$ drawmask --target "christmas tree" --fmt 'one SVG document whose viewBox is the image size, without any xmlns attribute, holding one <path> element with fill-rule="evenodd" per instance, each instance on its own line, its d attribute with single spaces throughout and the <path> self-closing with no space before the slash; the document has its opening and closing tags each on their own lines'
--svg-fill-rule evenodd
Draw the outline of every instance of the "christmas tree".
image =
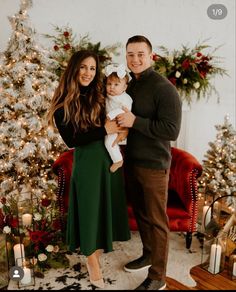
<svg viewBox="0 0 236 292">
<path fill-rule="evenodd" d="M 58 79 L 54 69 L 58 64 L 50 58 L 48 52 L 38 44 L 36 39 L 37 35 L 30 23 L 27 10 L 32 6 L 32 0 L 21 0 L 19 12 L 9 18 L 13 31 L 6 50 L 2 55 L 0 66 L 0 126 L 1 148 L 0 164 L 1 174 L 0 178 L 1 194 L 2 197 L 11 197 L 25 199 L 30 194 L 38 198 L 45 196 L 52 198 L 55 193 L 55 189 L 57 185 L 52 169 L 52 164 L 65 149 L 65 145 L 58 134 L 53 129 L 49 128 L 45 117 L 54 91 L 58 83 Z"/>
<path fill-rule="evenodd" d="M 203 161 L 203 172 L 200 178 L 199 183 L 199 192 L 204 194 L 206 200 L 210 202 L 214 201 L 219 197 L 225 196 L 225 202 L 227 206 L 236 210 L 236 132 L 233 127 L 230 123 L 228 115 L 226 115 L 224 121 L 223 125 L 216 125 L 215 127 L 218 132 L 216 136 L 216 140 L 213 142 L 209 142 L 210 148 L 205 155 L 207 159 Z"/>
</svg>

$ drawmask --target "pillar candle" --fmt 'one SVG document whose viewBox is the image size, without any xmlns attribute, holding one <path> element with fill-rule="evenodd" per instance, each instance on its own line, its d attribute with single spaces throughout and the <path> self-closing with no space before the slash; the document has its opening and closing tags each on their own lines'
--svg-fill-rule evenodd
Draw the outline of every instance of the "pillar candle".
<svg viewBox="0 0 236 292">
<path fill-rule="evenodd" d="M 23 226 L 30 226 L 32 222 L 32 215 L 30 214 L 23 214 L 22 217 L 22 222 Z"/>
<path fill-rule="evenodd" d="M 210 259 L 208 271 L 214 274 L 218 273 L 220 271 L 221 255 L 222 248 L 221 247 L 219 244 L 212 244 L 211 247 L 210 255 Z"/>
<path fill-rule="evenodd" d="M 236 276 L 236 261 L 233 265 L 233 270 L 232 275 L 235 276 Z"/>
<path fill-rule="evenodd" d="M 22 266 L 23 260 L 25 257 L 24 245 L 22 244 L 16 244 L 16 246 L 15 244 L 13 248 L 14 252 L 14 256 L 15 262 L 17 266 Z"/>
<path fill-rule="evenodd" d="M 203 207 L 202 218 L 201 232 L 204 233 L 205 229 L 205 228 L 210 221 L 211 219 L 211 208 L 208 208 L 210 207 L 206 205 Z"/>
<path fill-rule="evenodd" d="M 21 281 L 21 284 L 25 284 L 23 285 L 31 283 L 31 270 L 29 268 L 25 267 L 23 268 L 24 274 L 24 275 Z"/>
</svg>

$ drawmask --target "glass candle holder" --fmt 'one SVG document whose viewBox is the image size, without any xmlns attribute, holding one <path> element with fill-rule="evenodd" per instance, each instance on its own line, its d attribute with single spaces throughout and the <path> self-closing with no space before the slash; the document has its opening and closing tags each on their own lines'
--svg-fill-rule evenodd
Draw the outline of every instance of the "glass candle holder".
<svg viewBox="0 0 236 292">
<path fill-rule="evenodd" d="M 205 229 L 208 224 L 211 220 L 211 215 L 212 213 L 211 206 L 207 205 L 204 205 L 202 211 L 201 229 L 201 233 L 204 233 L 205 231 Z"/>
<path fill-rule="evenodd" d="M 221 272 L 224 270 L 225 262 L 225 240 L 221 238 L 213 238 L 213 239 L 206 241 L 204 241 L 204 245 L 202 251 L 202 267 L 212 274 L 216 274 Z"/>
<path fill-rule="evenodd" d="M 218 224 L 220 222 L 221 212 L 222 206 L 221 202 L 217 201 L 213 204 L 213 217 Z"/>
<path fill-rule="evenodd" d="M 23 263 L 23 259 L 25 258 L 25 252 L 24 245 L 22 243 L 18 243 L 13 246 L 14 256 L 16 266 L 22 267 Z"/>
<path fill-rule="evenodd" d="M 26 257 L 21 259 L 22 265 L 21 267 L 24 273 L 24 274 L 23 278 L 19 281 L 18 280 L 18 284 L 19 288 L 23 287 L 34 286 L 35 284 L 35 280 L 34 265 L 32 263 L 32 259 L 28 258 L 30 257 Z"/>
</svg>

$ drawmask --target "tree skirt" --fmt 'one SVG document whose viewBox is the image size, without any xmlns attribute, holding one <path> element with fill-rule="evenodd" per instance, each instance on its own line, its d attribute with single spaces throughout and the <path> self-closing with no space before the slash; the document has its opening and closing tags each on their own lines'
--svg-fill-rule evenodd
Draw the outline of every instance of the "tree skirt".
<svg viewBox="0 0 236 292">
<path fill-rule="evenodd" d="M 138 232 L 133 232 L 130 240 L 126 242 L 114 242 L 114 251 L 103 255 L 101 257 L 102 272 L 105 280 L 105 286 L 104 290 L 133 290 L 147 277 L 147 270 L 133 273 L 128 273 L 123 270 L 123 266 L 128 262 L 140 256 L 142 249 L 141 241 Z M 70 268 L 64 269 L 52 269 L 45 272 L 43 279 L 37 278 L 36 277 L 34 286 L 23 287 L 19 288 L 16 282 L 11 280 L 9 283 L 8 290 L 64 290 L 88 290 L 99 289 L 90 284 L 85 262 L 86 260 L 85 256 L 75 253 L 68 256 L 70 263 Z M 183 234 L 171 232 L 170 237 L 169 253 L 167 269 L 167 276 L 176 280 L 190 287 L 194 287 L 196 284 L 190 275 L 189 272 L 192 267 L 201 263 L 201 251 L 200 244 L 197 238 L 193 236 L 193 240 L 191 248 L 191 254 L 185 247 L 185 239 Z"/>
</svg>

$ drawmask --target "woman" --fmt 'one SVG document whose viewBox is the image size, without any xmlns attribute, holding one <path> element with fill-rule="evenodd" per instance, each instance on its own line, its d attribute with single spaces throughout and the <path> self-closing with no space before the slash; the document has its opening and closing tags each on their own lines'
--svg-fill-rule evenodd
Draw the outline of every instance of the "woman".
<svg viewBox="0 0 236 292">
<path fill-rule="evenodd" d="M 119 170 L 112 174 L 109 170 L 111 163 L 109 155 L 104 145 L 104 138 L 106 135 L 122 131 L 122 128 L 118 127 L 115 121 L 105 120 L 105 98 L 102 94 L 102 85 L 100 77 L 100 73 L 98 56 L 93 52 L 86 50 L 82 50 L 77 52 L 72 56 L 55 92 L 49 112 L 49 118 L 51 125 L 55 119 L 56 126 L 62 138 L 68 147 L 75 147 L 69 199 L 69 204 L 67 222 L 67 243 L 70 250 L 74 252 L 76 248 L 80 247 L 80 251 L 87 257 L 87 267 L 89 274 L 91 283 L 96 286 L 102 288 L 104 287 L 104 281 L 100 269 L 99 260 L 100 250 L 102 249 L 106 252 L 112 251 L 112 241 L 120 241 L 129 240 L 130 236 L 122 172 Z"/>
</svg>

